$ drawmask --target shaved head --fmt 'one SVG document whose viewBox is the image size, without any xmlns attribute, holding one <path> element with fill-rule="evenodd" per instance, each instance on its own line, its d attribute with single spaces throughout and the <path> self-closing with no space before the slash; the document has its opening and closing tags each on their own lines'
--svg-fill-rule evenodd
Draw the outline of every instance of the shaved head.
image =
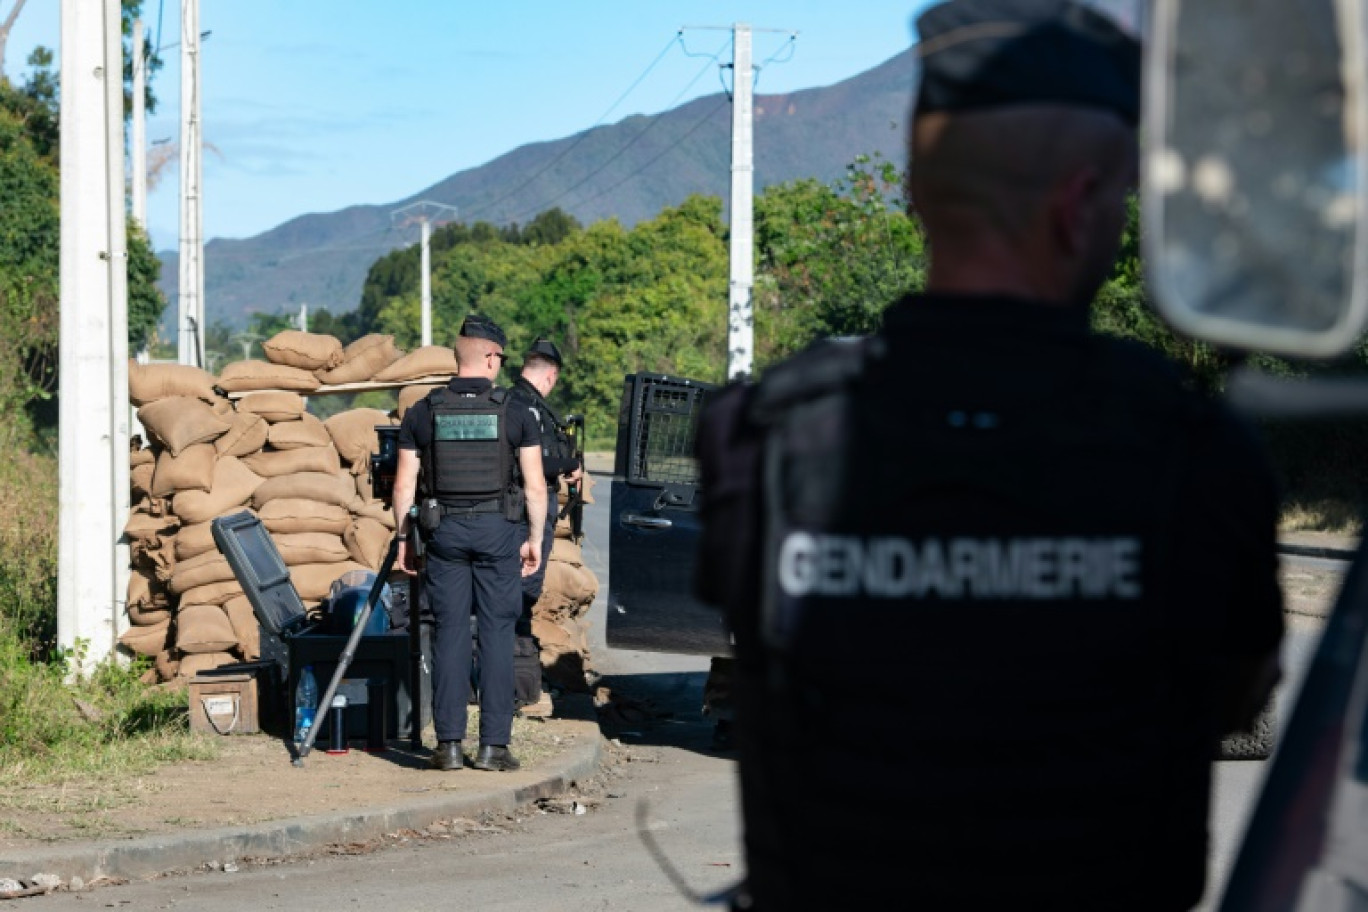
<svg viewBox="0 0 1368 912">
<path fill-rule="evenodd" d="M 934 112 L 913 119 L 909 141 L 908 197 L 925 227 L 932 248 L 933 280 L 937 264 L 952 270 L 982 262 L 990 247 L 998 258 L 1008 251 L 1031 261 L 1019 264 L 1034 270 L 1058 264 L 1060 274 L 1032 280 L 1070 288 L 1022 288 L 1017 291 L 1050 298 L 1091 296 L 1111 265 L 1124 223 L 1124 199 L 1135 178 L 1137 146 L 1135 131 L 1115 115 L 1102 110 L 1066 105 L 1040 103 L 956 113 Z M 1069 266 L 1077 275 L 1062 275 Z M 999 265 L 998 275 L 1011 275 Z M 1087 250 L 1070 249 L 1081 243 Z"/>
<path fill-rule="evenodd" d="M 496 342 L 485 338 L 466 336 L 457 336 L 453 347 L 458 361 L 458 375 L 462 377 L 484 377 L 491 380 L 496 378 L 502 363 L 498 359 L 492 359 L 487 356 L 492 353 L 497 354 L 502 352 L 502 347 Z"/>
</svg>

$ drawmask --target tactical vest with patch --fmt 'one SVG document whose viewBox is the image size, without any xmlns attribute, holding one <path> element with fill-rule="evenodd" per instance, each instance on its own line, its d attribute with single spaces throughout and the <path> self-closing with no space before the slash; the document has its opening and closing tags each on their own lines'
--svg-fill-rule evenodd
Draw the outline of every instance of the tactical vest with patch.
<svg viewBox="0 0 1368 912">
<path fill-rule="evenodd" d="M 427 397 L 431 412 L 432 434 L 425 464 L 426 496 L 436 497 L 443 505 L 465 507 L 497 500 L 500 510 L 516 487 L 512 455 L 506 434 L 508 398 L 506 389 L 492 387 L 484 392 L 475 394 L 456 393 L 447 388 L 435 390 Z"/>
<path fill-rule="evenodd" d="M 1029 355 L 988 366 L 1013 380 L 955 375 L 955 356 L 927 342 L 878 338 L 822 345 L 768 373 L 750 398 L 749 420 L 765 430 L 760 480 L 762 590 L 759 606 L 732 616 L 739 657 L 743 787 L 751 880 L 761 908 L 860 907 L 889 899 L 866 891 L 896 870 L 909 898 L 942 903 L 925 908 L 972 908 L 1019 896 L 1071 909 L 1064 897 L 1086 895 L 1095 908 L 1132 908 L 1110 891 L 1151 866 L 1166 865 L 1199 797 L 1203 731 L 1181 677 L 1182 598 L 1176 598 L 1164 528 L 1174 515 L 1193 411 L 1179 389 L 1109 368 L 1098 340 L 1079 337 L 1040 365 Z M 1137 894 L 1141 908 L 1163 908 L 1152 895 Z M 833 804 L 828 796 L 853 792 L 865 797 Z"/>
</svg>

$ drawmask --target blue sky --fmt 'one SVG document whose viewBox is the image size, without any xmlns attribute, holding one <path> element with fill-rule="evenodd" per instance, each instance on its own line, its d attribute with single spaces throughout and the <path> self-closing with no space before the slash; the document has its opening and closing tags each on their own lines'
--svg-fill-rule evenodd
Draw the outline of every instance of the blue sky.
<svg viewBox="0 0 1368 912">
<path fill-rule="evenodd" d="M 304 213 L 332 211 L 356 203 L 388 204 L 528 142 L 551 140 L 640 113 L 654 113 L 722 88 L 711 55 L 730 61 L 730 32 L 686 29 L 683 45 L 672 43 L 681 26 L 753 25 L 757 64 L 780 52 L 758 75 L 757 92 L 777 92 L 831 84 L 869 69 L 910 46 L 913 16 L 926 0 L 785 0 L 695 0 L 468 2 L 464 0 L 403 0 L 390 4 L 345 0 L 200 0 L 200 30 L 213 32 L 202 44 L 204 137 L 205 237 L 249 237 Z M 40 43 L 59 51 L 60 0 L 28 0 L 8 45 L 8 76 L 21 80 L 29 51 Z M 148 142 L 178 138 L 179 48 L 170 48 L 154 88 L 161 104 L 148 125 Z M 157 250 L 175 247 L 177 233 L 177 178 L 174 163 L 148 200 L 148 224 Z M 181 0 L 144 0 L 144 22 L 164 47 L 178 42 Z M 788 32 L 760 32 L 762 28 L 799 31 L 795 44 L 787 49 Z"/>
</svg>

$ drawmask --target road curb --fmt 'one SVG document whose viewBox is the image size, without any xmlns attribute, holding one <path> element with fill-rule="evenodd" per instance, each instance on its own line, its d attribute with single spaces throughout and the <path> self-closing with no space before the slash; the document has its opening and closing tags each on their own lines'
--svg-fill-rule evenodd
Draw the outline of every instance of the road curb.
<svg viewBox="0 0 1368 912">
<path fill-rule="evenodd" d="M 272 859 L 307 853 L 330 845 L 370 841 L 400 830 L 420 830 L 440 820 L 492 812 L 510 812 L 532 801 L 560 794 L 599 771 L 602 737 L 595 721 L 585 725 L 581 741 L 547 764 L 536 780 L 499 786 L 497 779 L 517 774 L 488 774 L 467 770 L 456 775 L 490 776 L 490 788 L 441 798 L 426 798 L 387 805 L 270 821 L 247 826 L 210 829 L 124 839 L 73 844 L 15 852 L 0 860 L 0 877 L 27 881 L 39 873 L 56 875 L 66 882 L 77 876 L 88 882 L 101 878 L 143 879 L 177 871 L 192 870 L 211 862 Z M 572 694 L 563 716 L 587 723 L 594 720 L 591 697 Z"/>
</svg>

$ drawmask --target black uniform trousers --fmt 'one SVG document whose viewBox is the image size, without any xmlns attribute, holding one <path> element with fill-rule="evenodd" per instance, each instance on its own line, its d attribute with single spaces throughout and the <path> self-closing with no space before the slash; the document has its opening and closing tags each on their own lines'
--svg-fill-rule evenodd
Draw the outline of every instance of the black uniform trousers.
<svg viewBox="0 0 1368 912">
<path fill-rule="evenodd" d="M 524 621 L 530 623 L 532 607 L 540 597 L 543 589 L 548 559 L 553 545 L 555 526 L 558 519 L 559 509 L 557 498 L 559 487 L 549 487 L 548 494 L 548 501 L 541 552 L 541 562 L 536 573 L 522 578 Z"/>
<path fill-rule="evenodd" d="M 506 745 L 510 742 L 514 707 L 514 628 L 522 609 L 519 548 L 523 538 L 523 524 L 505 519 L 501 512 L 445 516 L 428 544 L 424 583 L 433 611 L 433 717 L 438 741 L 462 740 L 466 732 L 473 652 L 478 650 L 480 716 L 479 737 L 480 745 Z M 472 648 L 471 613 L 475 613 L 478 645 Z"/>
</svg>

